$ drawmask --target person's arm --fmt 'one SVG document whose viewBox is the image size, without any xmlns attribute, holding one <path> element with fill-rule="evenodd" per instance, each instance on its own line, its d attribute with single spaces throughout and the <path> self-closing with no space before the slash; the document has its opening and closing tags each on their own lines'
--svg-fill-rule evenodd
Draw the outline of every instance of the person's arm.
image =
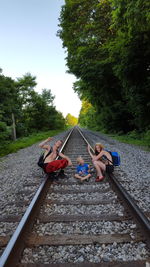
<svg viewBox="0 0 150 267">
<path fill-rule="evenodd" d="M 90 155 L 93 160 L 95 156 L 91 153 L 91 148 L 89 144 L 88 145 L 88 152 Z"/>
<path fill-rule="evenodd" d="M 67 160 L 69 164 L 70 167 L 72 164 L 72 163 L 69 157 L 65 156 L 64 154 L 60 152 L 59 155 L 61 157 Z"/>
<path fill-rule="evenodd" d="M 39 145 L 40 148 L 44 149 L 49 150 L 51 146 L 48 144 L 47 143 L 53 139 L 52 137 L 48 137 L 46 140 L 42 141 Z"/>
<path fill-rule="evenodd" d="M 91 167 L 88 163 L 88 169 L 87 170 L 89 174 L 91 171 Z"/>
<path fill-rule="evenodd" d="M 99 160 L 104 154 L 102 150 L 96 157 L 95 155 L 95 160 Z"/>
</svg>

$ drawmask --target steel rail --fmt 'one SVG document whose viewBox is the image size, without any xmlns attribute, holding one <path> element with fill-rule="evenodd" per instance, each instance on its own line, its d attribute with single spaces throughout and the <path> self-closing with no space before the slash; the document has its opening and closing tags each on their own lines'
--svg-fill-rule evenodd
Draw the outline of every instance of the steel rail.
<svg viewBox="0 0 150 267">
<path fill-rule="evenodd" d="M 131 196 L 123 186 L 118 182 L 117 178 L 113 175 L 109 175 L 109 177 L 120 195 L 123 199 L 125 204 L 127 204 L 130 208 L 134 214 L 134 216 L 142 228 L 143 235 L 144 235 L 147 242 L 147 244 L 149 247 L 150 249 L 150 222 L 143 212 L 141 210 L 137 205 Z M 93 148 L 91 146 L 86 139 L 83 134 L 77 126 L 77 129 L 81 135 L 84 139 L 86 143 L 90 145 L 91 150 L 94 152 Z"/>
<path fill-rule="evenodd" d="M 29 218 L 38 201 L 38 199 L 42 193 L 48 179 L 45 179 L 40 186 L 35 195 L 24 215 L 17 228 L 15 232 L 9 242 L 0 260 L 0 267 L 12 266 L 12 262 L 9 261 L 10 256 L 14 253 L 16 244 L 20 239 L 21 241 L 20 237 L 24 231 L 24 229 L 30 218 Z M 129 194 L 122 186 L 113 175 L 110 178 L 119 193 L 124 200 L 125 204 L 127 203 L 125 202 L 129 202 L 129 205 L 134 213 L 135 216 L 138 217 L 138 223 L 140 220 L 140 225 L 142 224 L 144 230 L 144 234 L 146 233 L 145 237 L 147 241 L 147 239 L 150 233 L 150 224 L 147 218 L 146 217 L 139 208 L 134 202 L 132 198 Z M 83 138 L 86 143 L 90 145 L 91 150 L 94 152 L 93 148 L 91 146 L 82 133 L 78 127 L 75 127 L 79 132 Z M 68 135 L 62 148 L 61 147 L 61 152 L 64 148 L 64 147 L 68 141 L 72 132 L 73 132 L 74 128 L 73 128 Z"/>
<path fill-rule="evenodd" d="M 144 235 L 147 242 L 147 244 L 149 247 L 150 249 L 150 222 L 143 212 L 142 211 L 135 202 L 131 196 L 118 181 L 114 175 L 111 175 L 109 176 L 113 183 L 117 189 L 118 191 L 124 199 L 125 203 L 126 204 L 128 205 L 134 214 L 134 216 L 142 228 L 143 235 Z"/>
<path fill-rule="evenodd" d="M 0 267 L 12 266 L 12 264 L 10 261 L 10 257 L 13 257 L 13 253 L 15 253 L 14 250 L 15 252 L 16 243 L 20 241 L 20 238 L 30 218 L 31 214 L 36 207 L 37 203 L 39 199 L 42 194 L 48 180 L 46 177 L 39 187 L 31 202 L 28 207 L 19 224 L 13 235 L 7 245 L 0 259 Z M 72 128 L 69 133 L 63 145 L 60 150 L 60 152 L 63 150 L 71 135 L 74 129 L 75 128 Z M 58 159 L 59 155 L 57 158 Z"/>
</svg>

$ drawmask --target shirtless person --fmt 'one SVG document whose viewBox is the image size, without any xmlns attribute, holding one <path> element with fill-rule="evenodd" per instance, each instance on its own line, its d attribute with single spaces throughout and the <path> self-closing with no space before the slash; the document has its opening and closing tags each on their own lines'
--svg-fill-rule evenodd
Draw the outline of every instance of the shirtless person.
<svg viewBox="0 0 150 267">
<path fill-rule="evenodd" d="M 103 172 L 109 173 L 109 174 L 113 172 L 114 170 L 114 168 L 111 155 L 110 154 L 110 153 L 104 150 L 104 146 L 101 144 L 99 143 L 95 145 L 95 155 L 92 154 L 90 150 L 90 146 L 88 144 L 88 151 L 92 159 L 93 164 L 96 169 L 97 173 L 97 177 L 95 181 L 98 182 L 102 181 L 104 179 Z"/>
<path fill-rule="evenodd" d="M 61 169 L 61 170 L 67 167 L 67 166 L 71 166 L 72 164 L 71 160 L 66 156 L 62 153 L 57 150 L 61 147 L 61 146 L 63 142 L 60 140 L 56 141 L 52 148 L 48 143 L 50 141 L 54 138 L 50 137 L 44 141 L 39 144 L 39 147 L 46 150 L 45 151 L 44 158 L 49 152 L 50 154 L 45 158 L 44 163 L 44 171 L 48 174 L 49 174 L 56 171 L 56 170 Z M 63 159 L 56 160 L 57 156 L 59 156 Z"/>
</svg>

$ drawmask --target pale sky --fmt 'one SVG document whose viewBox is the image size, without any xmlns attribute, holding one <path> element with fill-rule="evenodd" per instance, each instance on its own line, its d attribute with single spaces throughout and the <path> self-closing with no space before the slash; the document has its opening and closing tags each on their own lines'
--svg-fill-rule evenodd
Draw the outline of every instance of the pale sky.
<svg viewBox="0 0 150 267">
<path fill-rule="evenodd" d="M 67 69 L 65 59 L 66 55 L 64 50 L 62 47 L 62 41 L 56 35 L 58 28 L 58 19 L 61 7 L 64 3 L 64 0 L 0 0 L 0 34 L 1 38 L 0 45 L 0 68 L 2 68 L 4 75 L 16 79 L 17 77 L 21 77 L 28 72 L 37 77 L 37 84 L 36 91 L 41 92 L 41 89 L 51 89 L 52 94 L 55 95 L 55 99 L 54 103 L 57 110 L 62 112 L 65 117 L 69 113 L 76 117 L 78 116 L 81 106 L 81 102 L 72 89 L 73 83 L 76 79 L 74 75 L 68 74 L 66 73 Z"/>
</svg>

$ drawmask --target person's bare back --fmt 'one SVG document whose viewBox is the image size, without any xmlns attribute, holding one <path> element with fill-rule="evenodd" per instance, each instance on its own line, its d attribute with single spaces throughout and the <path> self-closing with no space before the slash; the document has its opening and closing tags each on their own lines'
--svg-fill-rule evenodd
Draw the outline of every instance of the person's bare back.
<svg viewBox="0 0 150 267">
<path fill-rule="evenodd" d="M 104 150 L 102 150 L 101 153 L 101 158 L 100 158 L 102 162 L 103 162 L 107 165 L 108 164 L 112 165 L 113 163 L 112 162 L 112 158 L 109 152 L 108 152 Z M 106 159 L 105 157 L 106 155 Z"/>
<path fill-rule="evenodd" d="M 44 163 L 48 163 L 53 161 L 57 158 L 58 154 L 59 153 L 53 150 L 52 151 L 49 156 L 47 156 L 44 162 Z M 46 156 L 49 152 L 50 151 L 46 151 L 45 155 L 43 156 Z"/>
</svg>

